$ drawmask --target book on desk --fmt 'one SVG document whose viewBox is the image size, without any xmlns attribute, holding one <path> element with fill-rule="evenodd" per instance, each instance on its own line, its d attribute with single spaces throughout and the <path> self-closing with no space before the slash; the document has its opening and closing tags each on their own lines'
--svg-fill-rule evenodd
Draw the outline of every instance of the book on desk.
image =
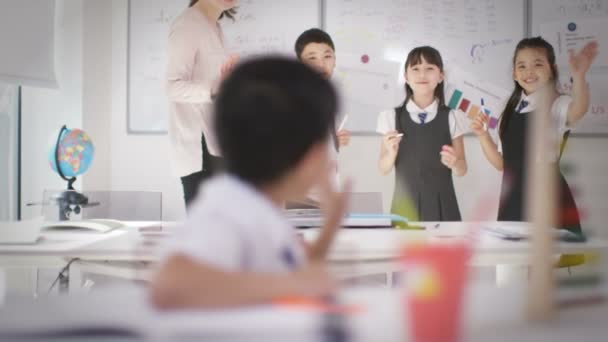
<svg viewBox="0 0 608 342">
<path fill-rule="evenodd" d="M 348 214 L 345 215 L 341 225 L 349 228 L 385 228 L 392 227 L 398 223 L 407 223 L 407 219 L 397 215 L 387 214 L 383 213 L 383 207 L 382 194 L 379 192 L 350 192 L 348 195 L 349 201 Z M 323 226 L 323 215 L 318 201 L 309 198 L 299 202 L 287 202 L 285 209 L 285 213 L 291 224 L 299 228 L 311 228 Z"/>
<path fill-rule="evenodd" d="M 497 224 L 484 226 L 483 228 L 483 232 L 489 235 L 503 240 L 512 241 L 518 241 L 530 239 L 532 233 L 530 229 L 534 228 L 529 224 L 524 222 L 519 222 L 515 223 L 511 222 L 497 222 Z M 588 240 L 585 235 L 581 233 L 578 234 L 564 229 L 553 229 L 554 237 L 555 240 L 567 242 L 584 242 Z"/>
<path fill-rule="evenodd" d="M 342 220 L 341 226 L 349 228 L 389 228 L 394 226 L 395 222 L 402 222 L 407 223 L 407 219 L 397 215 L 389 214 L 350 213 L 349 213 Z M 288 219 L 291 224 L 298 228 L 309 228 L 320 227 L 323 225 L 324 219 L 320 211 L 312 210 L 298 211 L 288 211 L 287 214 Z"/>
</svg>

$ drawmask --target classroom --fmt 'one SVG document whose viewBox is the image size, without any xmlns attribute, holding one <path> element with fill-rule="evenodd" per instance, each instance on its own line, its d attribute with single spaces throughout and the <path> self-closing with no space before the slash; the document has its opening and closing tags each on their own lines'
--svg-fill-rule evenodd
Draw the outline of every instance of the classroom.
<svg viewBox="0 0 608 342">
<path fill-rule="evenodd" d="M 106 322 L 98 332 L 124 337 L 125 331 L 147 339 L 186 336 L 302 340 L 327 339 L 326 331 L 340 330 L 332 340 L 381 341 L 555 339 L 605 340 L 608 331 L 598 319 L 607 313 L 608 283 L 608 159 L 603 152 L 608 144 L 608 0 L 198 0 L 57 0 L 8 0 L 0 2 L 0 41 L 5 46 L 0 59 L 0 337 L 60 337 L 72 333 L 82 338 L 96 334 L 92 321 Z M 208 119 L 212 112 L 239 107 L 221 95 L 238 90 L 253 65 L 263 66 L 264 58 L 302 73 L 297 77 L 336 90 L 335 119 L 330 124 L 329 163 L 335 162 L 338 187 L 321 188 L 321 201 L 330 200 L 329 210 L 281 209 L 291 226 L 320 221 L 281 237 L 306 241 L 310 263 L 291 277 L 267 278 L 207 269 L 210 297 L 176 303 L 160 299 L 172 286 L 186 292 L 197 289 L 162 279 L 196 272 L 170 273 L 197 266 L 164 250 L 181 247 L 215 265 L 242 265 L 221 254 L 238 244 L 213 234 L 210 251 L 198 251 L 194 242 L 177 244 L 179 232 L 204 221 L 214 211 L 266 220 L 263 204 L 247 205 L 254 197 L 216 189 L 217 198 L 204 197 L 188 175 L 207 174 L 206 165 L 225 165 L 230 170 L 243 163 L 224 161 L 218 148 L 258 133 L 215 136 L 215 128 L 232 123 Z M 535 36 L 554 49 L 554 62 L 546 65 L 548 86 L 532 97 L 532 74 L 524 75 L 521 51 L 533 51 L 549 62 Z M 202 93 L 190 93 L 175 75 L 189 67 L 179 61 L 194 49 L 210 49 L 195 56 L 211 65 L 216 77 L 196 85 Z M 272 295 L 259 289 L 271 278 L 275 284 L 323 284 L 337 302 L 306 299 Z M 429 82 L 413 82 L 418 65 L 429 65 L 441 77 L 423 106 L 417 97 Z M 443 245 L 466 246 L 462 261 L 429 271 L 419 259 L 439 263 Z M 529 100 L 542 112 L 544 91 L 555 101 L 545 103 L 554 120 L 516 120 Z M 526 157 L 552 161 L 529 163 L 518 155 L 522 179 L 507 166 L 512 158 L 507 142 L 520 141 Z M 179 23 L 213 35 L 176 48 Z M 416 302 L 440 292 L 442 283 L 456 289 L 457 304 Z M 319 29 L 312 41 L 319 55 L 298 51 L 297 40 L 308 29 Z M 501 137 L 505 107 L 514 113 L 509 123 L 527 125 L 517 135 Z M 79 161 L 63 164 L 61 157 L 74 151 L 59 146 L 73 138 L 82 144 Z M 213 291 L 224 288 L 231 308 L 208 312 L 201 303 L 224 303 Z M 204 195 L 213 193 L 211 185 L 229 186 L 219 171 L 203 182 Z M 211 9 L 224 16 L 211 26 L 193 22 Z M 524 198 L 515 220 L 504 203 L 512 195 Z M 252 282 L 250 296 L 227 296 L 248 290 L 224 285 L 221 281 Z M 277 161 L 291 146 L 289 137 L 270 148 Z M 439 311 L 448 312 L 433 324 L 414 317 Z M 280 254 L 282 259 L 299 264 L 300 247 Z M 330 96 L 311 89 L 305 96 L 331 102 Z M 283 83 L 279 70 L 266 75 L 268 82 Z M 437 184 L 449 184 L 449 191 L 431 195 Z M 296 61 L 314 67 L 314 81 Z M 333 214 L 339 214 L 335 232 L 327 228 Z M 423 51 L 410 65 L 405 61 L 413 51 Z M 172 308 L 198 308 L 193 313 L 172 312 Z M 254 151 L 266 141 L 261 137 L 248 147 Z M 112 303 L 132 303 L 123 313 Z M 280 87 L 286 98 L 297 85 Z M 195 145 L 184 142 L 189 133 L 196 133 Z M 189 123 L 177 114 L 200 115 Z M 576 215 L 576 228 L 561 224 Z M 407 247 L 422 240 L 428 250 Z M 254 252 L 263 235 L 246 247 Z M 567 287 L 574 283 L 593 284 L 590 288 Z M 225 329 L 230 320 L 243 330 Z M 190 238 L 207 239 L 202 230 Z M 88 218 L 112 219 L 97 224 Z M 273 161 L 263 173 L 282 163 Z M 561 200 L 569 193 L 568 209 Z M 332 45 L 321 40 L 325 31 Z M 428 331 L 445 331 L 440 338 Z M 501 332 L 500 339 L 487 331 Z M 427 185 L 411 184 L 413 178 Z"/>
</svg>

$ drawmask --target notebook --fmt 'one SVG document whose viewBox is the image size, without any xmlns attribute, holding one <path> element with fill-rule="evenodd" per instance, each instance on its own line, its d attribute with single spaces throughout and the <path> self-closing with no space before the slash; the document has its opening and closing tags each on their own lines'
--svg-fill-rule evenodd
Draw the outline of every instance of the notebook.
<svg viewBox="0 0 608 342">
<path fill-rule="evenodd" d="M 349 194 L 349 212 L 342 221 L 342 226 L 347 227 L 391 227 L 394 216 L 383 213 L 382 193 L 378 192 L 353 192 Z M 291 224 L 300 228 L 320 227 L 323 223 L 323 216 L 321 210 L 317 207 L 309 206 L 311 205 L 297 207 L 292 204 L 286 207 L 286 215 Z"/>
<path fill-rule="evenodd" d="M 349 214 L 341 221 L 341 226 L 346 227 L 355 227 L 366 228 L 370 227 L 385 228 L 392 227 L 392 215 L 368 214 Z M 309 217 L 303 216 L 298 217 L 288 217 L 289 222 L 296 227 L 301 228 L 305 228 L 322 227 L 324 220 L 322 216 L 313 216 Z"/>
<path fill-rule="evenodd" d="M 528 239 L 531 235 L 531 228 L 529 224 L 523 223 L 504 223 L 499 225 L 483 227 L 483 230 L 490 235 L 504 240 L 517 241 Z M 586 242 L 586 237 L 582 234 L 577 234 L 564 229 L 553 229 L 554 237 L 556 240 L 568 242 Z"/>
</svg>

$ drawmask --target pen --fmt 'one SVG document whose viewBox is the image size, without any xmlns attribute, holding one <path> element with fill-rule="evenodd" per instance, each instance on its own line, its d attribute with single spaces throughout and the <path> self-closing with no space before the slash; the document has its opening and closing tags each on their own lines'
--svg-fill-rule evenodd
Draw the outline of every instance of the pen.
<svg viewBox="0 0 608 342">
<path fill-rule="evenodd" d="M 405 134 L 402 133 L 398 133 L 400 134 L 396 134 L 389 137 L 391 138 L 396 138 L 401 137 Z"/>
<path fill-rule="evenodd" d="M 346 114 L 341 122 L 337 130 L 338 131 L 339 131 L 343 129 L 347 121 L 348 117 L 348 115 Z"/>
<path fill-rule="evenodd" d="M 409 230 L 425 230 L 425 228 L 424 226 L 420 226 L 407 224 L 401 224 L 403 225 L 398 225 L 395 227 L 396 229 Z"/>
<path fill-rule="evenodd" d="M 485 103 L 483 98 L 481 98 L 481 111 L 483 115 L 487 115 L 485 108 Z M 487 125 L 485 122 L 483 125 L 484 131 L 487 131 L 488 129 Z"/>
</svg>

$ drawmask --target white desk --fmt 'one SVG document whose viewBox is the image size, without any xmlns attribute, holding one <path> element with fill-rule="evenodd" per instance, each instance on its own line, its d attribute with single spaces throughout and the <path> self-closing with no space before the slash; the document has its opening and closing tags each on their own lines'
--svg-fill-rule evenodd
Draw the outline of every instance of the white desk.
<svg viewBox="0 0 608 342">
<path fill-rule="evenodd" d="M 147 293 L 141 288 L 128 287 L 103 290 L 84 295 L 43 298 L 36 300 L 15 300 L 0 308 L 0 333 L 71 332 L 79 328 L 118 329 L 137 334 L 139 339 L 134 337 L 130 340 L 163 340 L 280 341 L 311 341 L 320 340 L 323 318 L 319 313 L 300 308 L 279 308 L 265 305 L 226 310 L 191 310 L 167 312 L 159 312 L 149 306 Z M 605 318 L 608 314 L 608 305 L 562 311 L 554 321 L 542 324 L 528 324 L 524 320 L 525 290 L 517 287 L 498 289 L 482 284 L 471 284 L 467 291 L 463 313 L 463 341 L 546 341 L 567 342 L 579 340 L 597 342 L 606 340 Z M 409 313 L 404 304 L 404 297 L 400 290 L 375 288 L 355 288 L 342 290 L 339 296 L 344 304 L 356 304 L 363 308 L 362 312 L 344 317 L 344 323 L 350 336 L 350 341 L 408 341 Z M 36 336 L 41 340 L 48 341 L 44 334 Z M 61 341 L 62 334 L 58 334 L 55 340 Z"/>
<path fill-rule="evenodd" d="M 113 272 L 124 272 L 125 276 L 140 279 L 146 279 L 147 262 L 153 262 L 158 260 L 157 248 L 163 237 L 173 231 L 174 223 L 164 223 L 163 231 L 142 233 L 136 228 L 153 224 L 149 222 L 130 222 L 128 228 L 117 230 L 107 234 L 83 233 L 71 233 L 71 237 L 55 235 L 45 235 L 46 239 L 41 244 L 33 246 L 0 246 L 0 255 L 16 257 L 33 257 L 50 256 L 66 258 L 79 258 L 81 262 L 73 264 L 70 274 L 77 277 L 83 265 L 96 268 L 102 272 L 110 267 L 102 261 L 113 261 L 111 268 Z M 370 229 L 342 229 L 337 236 L 329 256 L 331 268 L 339 277 L 346 277 L 397 272 L 400 268 L 398 257 L 404 244 L 408 242 L 424 240 L 436 243 L 448 243 L 465 237 L 467 232 L 467 224 L 460 222 L 442 222 L 437 229 L 435 222 L 422 222 L 418 224 L 430 227 L 426 230 Z M 475 244 L 475 250 L 472 266 L 497 266 L 502 269 L 506 265 L 524 270 L 528 262 L 529 241 L 506 241 L 482 235 Z M 584 243 L 575 243 L 557 242 L 554 248 L 556 255 L 597 252 L 608 248 L 608 241 L 594 238 Z M 318 233 L 318 229 L 299 230 L 307 240 L 313 239 Z"/>
<path fill-rule="evenodd" d="M 362 276 L 384 274 L 389 285 L 393 283 L 392 275 L 401 269 L 398 258 L 404 245 L 409 242 L 422 240 L 437 243 L 447 243 L 466 238 L 468 224 L 460 222 L 422 222 L 416 223 L 429 228 L 425 230 L 404 230 L 379 228 L 371 229 L 343 229 L 339 232 L 329 256 L 330 266 L 333 274 L 342 279 L 355 278 Z M 143 237 L 134 233 L 122 235 L 110 240 L 105 240 L 88 246 L 81 251 L 76 251 L 70 256 L 82 259 L 73 265 L 70 274 L 75 278 L 71 284 L 79 284 L 81 272 L 85 269 L 97 273 L 135 279 L 149 279 L 147 263 L 129 263 L 129 261 L 140 261 L 149 262 L 157 260 L 157 255 L 151 242 L 160 240 L 153 237 Z M 507 241 L 481 234 L 475 244 L 475 253 L 471 262 L 471 266 L 491 266 L 496 268 L 496 282 L 500 286 L 527 278 L 529 241 Z M 592 239 L 584 243 L 557 242 L 555 246 L 556 259 L 559 254 L 570 254 L 596 252 L 608 248 L 608 241 L 600 239 Z M 299 230 L 306 240 L 312 241 L 318 233 L 318 229 Z M 98 260 L 112 260 L 124 262 L 115 262 L 110 265 Z"/>
<path fill-rule="evenodd" d="M 350 273 L 369 273 L 395 272 L 400 269 L 398 258 L 402 250 L 403 246 L 414 241 L 428 241 L 434 243 L 448 243 L 466 238 L 469 224 L 461 222 L 420 222 L 413 224 L 425 226 L 427 230 L 371 229 L 343 229 L 337 236 L 329 257 L 337 273 L 346 275 Z M 471 266 L 492 266 L 497 268 L 497 281 L 501 282 L 508 272 L 509 277 L 527 277 L 528 253 L 530 245 L 529 241 L 505 241 L 480 232 L 474 244 L 475 252 L 471 261 Z M 608 240 L 593 238 L 584 243 L 556 242 L 554 249 L 557 258 L 560 254 L 574 254 L 596 252 L 608 249 Z M 318 229 L 301 231 L 307 240 L 313 240 L 318 234 Z M 491 225 L 496 223 L 492 222 L 481 225 Z"/>
<path fill-rule="evenodd" d="M 145 247 L 144 238 L 138 231 L 137 227 L 158 226 L 156 222 L 133 222 L 128 224 L 126 228 L 116 230 L 102 234 L 92 231 L 64 231 L 42 230 L 41 239 L 34 245 L 6 245 L 0 244 L 0 269 L 13 267 L 26 269 L 31 268 L 35 270 L 42 267 L 57 268 L 64 267 L 69 259 L 80 258 L 84 260 L 148 260 L 157 259 L 139 254 L 140 246 Z M 172 227 L 173 223 L 167 223 L 166 227 Z M 36 288 L 35 282 L 32 287 Z"/>
</svg>

